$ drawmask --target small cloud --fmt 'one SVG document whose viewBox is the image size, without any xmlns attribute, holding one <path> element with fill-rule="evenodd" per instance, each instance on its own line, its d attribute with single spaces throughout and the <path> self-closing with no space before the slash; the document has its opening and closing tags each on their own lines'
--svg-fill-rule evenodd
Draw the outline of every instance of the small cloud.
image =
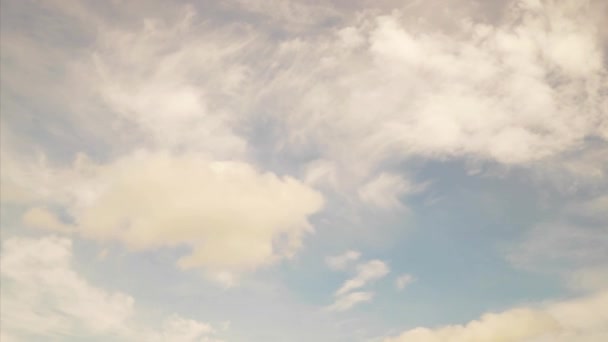
<svg viewBox="0 0 608 342">
<path fill-rule="evenodd" d="M 361 292 L 352 292 L 342 296 L 339 296 L 335 302 L 327 308 L 330 311 L 345 311 L 350 309 L 356 305 L 361 303 L 368 302 L 372 300 L 374 296 L 374 292 L 365 292 L 359 291 Z"/>
<path fill-rule="evenodd" d="M 325 261 L 329 268 L 333 270 L 344 270 L 353 262 L 359 259 L 360 255 L 360 252 L 352 250 L 350 250 L 340 255 L 326 257 Z"/>
<path fill-rule="evenodd" d="M 365 203 L 370 204 L 383 209 L 390 209 L 399 208 L 402 206 L 399 197 L 413 190 L 412 185 L 407 182 L 401 177 L 397 175 L 385 173 L 381 173 L 380 175 L 367 183 L 360 188 L 358 193 L 360 200 Z"/>
<path fill-rule="evenodd" d="M 389 267 L 383 262 L 379 260 L 373 260 L 368 262 L 357 266 L 357 274 L 352 278 L 346 281 L 340 289 L 339 288 L 335 295 L 343 295 L 355 289 L 360 288 L 371 282 L 376 280 L 382 278 L 387 275 L 390 271 Z"/>
<path fill-rule="evenodd" d="M 345 281 L 343 285 L 335 292 L 335 302 L 327 308 L 330 311 L 345 311 L 362 302 L 368 302 L 372 300 L 374 296 L 374 293 L 370 291 L 352 291 L 363 287 L 374 281 L 384 277 L 391 271 L 384 261 L 376 260 L 372 260 L 367 262 L 358 264 L 356 268 L 356 273 L 354 277 Z M 355 252 L 358 254 L 351 253 L 351 256 L 359 257 L 359 253 Z"/>
<path fill-rule="evenodd" d="M 403 274 L 396 279 L 395 284 L 396 288 L 401 291 L 402 290 L 410 284 L 416 280 L 416 278 L 409 274 Z"/>
</svg>

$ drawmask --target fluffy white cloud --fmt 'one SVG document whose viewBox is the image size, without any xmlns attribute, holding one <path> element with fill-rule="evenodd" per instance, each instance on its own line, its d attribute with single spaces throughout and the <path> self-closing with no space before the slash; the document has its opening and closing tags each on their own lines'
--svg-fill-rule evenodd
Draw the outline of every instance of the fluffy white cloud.
<svg viewBox="0 0 608 342">
<path fill-rule="evenodd" d="M 154 329 L 139 322 L 133 298 L 126 294 L 118 292 L 114 293 L 103 290 L 91 284 L 72 268 L 72 248 L 70 239 L 54 237 L 46 237 L 38 239 L 13 237 L 3 240 L 1 258 L 2 296 L 1 300 L 3 340 L 5 336 L 11 336 L 16 339 L 39 338 L 47 339 L 76 338 L 82 339 L 99 338 L 126 341 L 215 341 L 216 332 L 211 325 L 171 314 L 164 322 L 162 329 Z"/>
<path fill-rule="evenodd" d="M 262 173 L 247 164 L 238 162 L 217 162 L 193 155 L 172 156 L 166 153 L 142 153 L 123 158 L 107 165 L 99 165 L 84 161 L 67 172 L 75 177 L 65 184 L 69 193 L 65 202 L 59 202 L 71 217 L 72 222 L 63 222 L 52 212 L 44 208 L 34 208 L 25 213 L 24 220 L 27 224 L 63 231 L 71 230 L 83 236 L 99 240 L 116 240 L 135 250 L 184 245 L 191 248 L 191 254 L 181 258 L 178 263 L 183 268 L 203 267 L 211 274 L 227 282 L 241 271 L 248 271 L 273 262 L 282 257 L 289 257 L 300 248 L 302 235 L 313 230 L 306 218 L 321 208 L 324 200 L 319 193 L 290 177 L 279 177 L 271 173 Z"/>
<path fill-rule="evenodd" d="M 537 308 L 525 307 L 513 309 L 499 313 L 491 313 L 485 314 L 478 320 L 472 321 L 464 325 L 452 325 L 440 327 L 434 329 L 424 328 L 417 328 L 407 331 L 396 337 L 385 339 L 386 342 L 492 342 L 496 341 L 507 342 L 530 342 L 563 341 L 598 342 L 608 338 L 608 314 L 605 309 L 608 305 L 608 292 L 601 292 L 590 296 L 572 300 L 545 305 Z"/>
<path fill-rule="evenodd" d="M 361 253 L 357 251 L 349 250 L 343 254 L 334 256 L 330 256 L 326 258 L 326 262 L 329 268 L 333 270 L 345 270 L 347 267 L 360 258 Z"/>
<path fill-rule="evenodd" d="M 596 30 L 597 24 L 594 12 L 604 6 L 582 1 L 541 2 L 538 9 L 512 4 L 509 13 L 496 25 L 466 22 L 449 35 L 439 32 L 418 32 L 398 10 L 389 16 L 364 16 L 348 28 L 349 36 L 359 37 L 358 44 L 344 45 L 344 31 L 339 31 L 334 38 L 284 43 L 284 55 L 277 55 L 281 60 L 304 54 L 311 57 L 296 59 L 295 65 L 284 73 L 276 86 L 291 114 L 286 120 L 291 126 L 290 138 L 292 142 L 324 147 L 326 158 L 344 165 L 344 170 L 369 175 L 383 160 L 419 156 L 430 158 L 469 157 L 520 165 L 556 156 L 582 144 L 587 137 L 605 137 L 606 116 L 605 103 L 606 68 L 602 63 L 602 51 Z M 578 63 L 584 57 L 590 59 L 589 63 Z"/>
<path fill-rule="evenodd" d="M 396 286 L 398 290 L 403 290 L 407 286 L 416 280 L 417 279 L 413 276 L 409 274 L 404 274 L 400 276 L 395 280 L 395 286 Z"/>
</svg>

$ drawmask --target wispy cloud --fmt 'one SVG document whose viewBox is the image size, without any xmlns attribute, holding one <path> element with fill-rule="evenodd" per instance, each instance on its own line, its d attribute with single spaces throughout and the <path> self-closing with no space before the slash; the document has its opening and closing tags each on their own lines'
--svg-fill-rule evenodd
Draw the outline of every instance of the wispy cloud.
<svg viewBox="0 0 608 342">
<path fill-rule="evenodd" d="M 404 274 L 400 276 L 395 280 L 395 285 L 398 290 L 400 291 L 404 289 L 409 285 L 417 279 L 413 276 L 409 274 Z"/>
<path fill-rule="evenodd" d="M 386 276 L 390 271 L 389 267 L 383 262 L 379 260 L 372 260 L 358 265 L 357 266 L 355 276 L 344 283 L 336 292 L 337 296 L 343 295 L 351 291 L 362 287 L 370 283 Z"/>
<path fill-rule="evenodd" d="M 146 324 L 142 320 L 145 315 L 136 308 L 133 297 L 122 292 L 112 292 L 96 287 L 76 272 L 72 265 L 73 259 L 72 241 L 65 238 L 47 237 L 38 239 L 24 238 L 10 238 L 3 241 L 2 248 L 1 274 L 2 278 L 2 301 L 1 301 L 3 333 L 16 339 L 41 338 L 55 339 L 67 336 L 86 339 L 103 337 L 128 341 L 146 340 L 151 341 L 198 341 L 208 339 L 219 342 L 216 329 L 209 324 L 185 318 L 175 314 L 167 316 L 159 329 L 154 328 L 155 324 Z"/>
<path fill-rule="evenodd" d="M 336 301 L 328 307 L 328 310 L 333 311 L 344 311 L 348 310 L 352 308 L 358 304 L 368 302 L 372 300 L 374 296 L 374 292 L 355 291 L 357 292 L 351 292 L 337 297 Z"/>
<path fill-rule="evenodd" d="M 334 303 L 329 306 L 327 310 L 334 311 L 344 311 L 350 309 L 359 303 L 370 302 L 374 296 L 374 292 L 368 291 L 354 291 L 370 284 L 379 279 L 383 278 L 390 272 L 390 268 L 382 261 L 378 260 L 372 260 L 367 262 L 358 264 L 356 267 L 356 272 L 353 278 L 347 280 L 334 294 L 335 299 Z M 344 255 L 348 257 L 348 253 Z"/>
<path fill-rule="evenodd" d="M 340 255 L 326 257 L 326 262 L 329 268 L 333 270 L 344 270 L 360 258 L 361 254 L 359 251 L 350 250 Z"/>
</svg>

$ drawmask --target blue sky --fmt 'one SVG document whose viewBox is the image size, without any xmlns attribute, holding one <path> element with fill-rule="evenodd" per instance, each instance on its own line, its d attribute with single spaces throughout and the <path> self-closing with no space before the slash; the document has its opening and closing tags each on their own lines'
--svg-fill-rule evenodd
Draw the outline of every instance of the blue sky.
<svg viewBox="0 0 608 342">
<path fill-rule="evenodd" d="M 608 57 L 607 4 L 603 1 L 502 1 L 301 1 L 297 0 L 161 1 L 1 1 L 1 292 L 0 321 L 3 341 L 255 341 L 486 342 L 604 341 L 608 339 Z"/>
</svg>

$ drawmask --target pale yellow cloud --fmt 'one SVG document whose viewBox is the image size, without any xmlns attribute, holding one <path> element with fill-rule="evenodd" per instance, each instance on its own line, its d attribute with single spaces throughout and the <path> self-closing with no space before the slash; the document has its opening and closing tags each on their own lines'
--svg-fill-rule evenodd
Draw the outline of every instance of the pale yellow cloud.
<svg viewBox="0 0 608 342">
<path fill-rule="evenodd" d="M 172 156 L 166 153 L 152 153 L 142 152 L 105 165 L 90 163 L 79 172 L 72 170 L 66 171 L 75 176 L 73 183 L 78 185 L 62 205 L 72 218 L 72 223 L 63 222 L 43 207 L 30 209 L 24 216 L 25 224 L 58 231 L 72 230 L 85 237 L 103 241 L 116 240 L 135 250 L 180 246 L 190 247 L 192 252 L 178 260 L 179 266 L 186 269 L 201 267 L 226 282 L 242 271 L 250 271 L 273 262 L 283 257 L 290 257 L 299 249 L 303 235 L 313 230 L 307 218 L 322 208 L 323 200 L 322 195 L 295 179 L 262 172 L 243 162 L 217 162 L 193 155 Z"/>
<path fill-rule="evenodd" d="M 525 307 L 517 308 L 498 313 L 487 313 L 480 318 L 462 325 L 451 325 L 434 328 L 417 328 L 406 331 L 398 336 L 385 339 L 384 342 L 532 342 L 565 341 L 598 342 L 608 339 L 608 313 L 605 309 L 608 305 L 608 292 L 604 291 L 586 297 L 535 307 Z"/>
</svg>

